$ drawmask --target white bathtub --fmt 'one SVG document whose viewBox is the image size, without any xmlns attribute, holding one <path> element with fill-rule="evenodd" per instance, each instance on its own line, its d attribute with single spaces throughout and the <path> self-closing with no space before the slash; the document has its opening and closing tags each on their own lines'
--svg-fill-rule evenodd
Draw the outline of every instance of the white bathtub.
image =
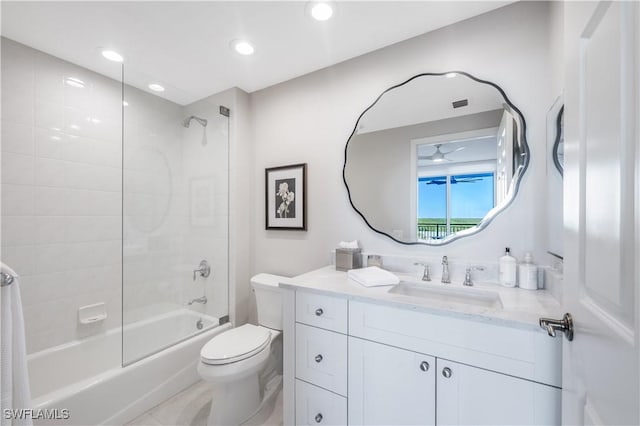
<svg viewBox="0 0 640 426">
<path fill-rule="evenodd" d="M 209 329 L 206 328 L 218 323 L 218 319 L 184 309 L 128 325 L 124 327 L 125 363 L 142 357 L 147 349 L 164 347 L 190 334 L 188 338 L 155 354 L 126 366 L 121 367 L 123 334 L 119 328 L 110 330 L 103 334 L 76 341 L 29 355 L 28 361 L 34 409 L 69 409 L 69 420 L 36 420 L 35 424 L 87 425 L 122 424 L 131 420 L 185 388 L 198 381 L 197 364 L 201 347 L 215 335 L 231 327 L 229 323 Z M 196 321 L 203 319 L 204 333 L 196 329 Z"/>
</svg>

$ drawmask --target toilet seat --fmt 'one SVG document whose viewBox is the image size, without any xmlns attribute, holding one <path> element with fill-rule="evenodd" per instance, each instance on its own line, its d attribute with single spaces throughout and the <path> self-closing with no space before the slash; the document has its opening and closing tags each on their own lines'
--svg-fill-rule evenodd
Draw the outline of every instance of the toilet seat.
<svg viewBox="0 0 640 426">
<path fill-rule="evenodd" d="M 204 364 L 214 365 L 229 364 L 249 358 L 264 349 L 271 342 L 271 332 L 266 328 L 248 324 L 224 332 L 212 338 L 201 350 L 201 359 Z"/>
</svg>

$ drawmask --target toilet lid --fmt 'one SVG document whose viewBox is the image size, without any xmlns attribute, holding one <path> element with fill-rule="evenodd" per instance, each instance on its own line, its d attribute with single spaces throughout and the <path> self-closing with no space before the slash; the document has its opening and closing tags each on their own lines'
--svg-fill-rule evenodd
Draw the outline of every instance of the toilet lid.
<svg viewBox="0 0 640 426">
<path fill-rule="evenodd" d="M 204 363 L 211 364 L 227 364 L 245 359 L 261 351 L 269 343 L 271 334 L 269 330 L 265 328 L 249 324 L 244 325 L 224 332 L 211 339 L 201 350 L 201 358 Z"/>
</svg>

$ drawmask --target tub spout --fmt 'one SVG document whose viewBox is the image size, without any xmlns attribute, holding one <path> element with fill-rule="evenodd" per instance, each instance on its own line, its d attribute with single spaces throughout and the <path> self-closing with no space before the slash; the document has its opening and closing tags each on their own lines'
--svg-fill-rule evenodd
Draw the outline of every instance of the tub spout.
<svg viewBox="0 0 640 426">
<path fill-rule="evenodd" d="M 208 301 L 206 296 L 204 296 L 197 298 L 193 299 L 190 301 L 188 303 L 189 306 L 195 303 L 206 304 L 207 302 Z"/>
</svg>

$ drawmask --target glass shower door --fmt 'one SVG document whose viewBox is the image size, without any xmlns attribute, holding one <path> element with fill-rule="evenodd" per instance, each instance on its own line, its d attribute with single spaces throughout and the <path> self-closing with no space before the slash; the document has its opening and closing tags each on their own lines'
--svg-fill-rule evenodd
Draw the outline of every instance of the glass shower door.
<svg viewBox="0 0 640 426">
<path fill-rule="evenodd" d="M 179 89 L 168 87 L 164 97 L 126 85 L 125 90 L 123 162 L 123 334 L 123 365 L 129 364 L 218 325 L 226 320 L 228 312 L 228 117 L 217 103 L 205 100 L 186 105 L 171 101 Z"/>
</svg>

